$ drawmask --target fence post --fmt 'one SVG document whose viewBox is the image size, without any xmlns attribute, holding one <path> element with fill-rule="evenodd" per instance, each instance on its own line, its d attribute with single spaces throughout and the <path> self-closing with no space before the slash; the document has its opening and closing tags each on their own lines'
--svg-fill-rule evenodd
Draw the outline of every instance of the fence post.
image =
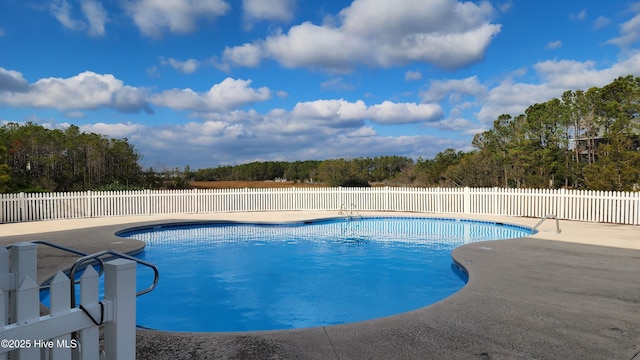
<svg viewBox="0 0 640 360">
<path fill-rule="evenodd" d="M 104 299 L 113 303 L 114 314 L 112 322 L 108 322 L 104 327 L 105 339 L 106 360 L 118 360 L 135 359 L 136 347 L 136 262 L 124 259 L 116 259 L 105 263 L 105 285 Z"/>
<path fill-rule="evenodd" d="M 147 208 L 146 215 L 151 215 L 151 190 L 149 189 L 145 189 L 146 206 Z"/>
<path fill-rule="evenodd" d="M 90 189 L 85 192 L 86 196 L 86 205 L 85 216 L 89 218 L 91 218 L 94 216 L 93 211 L 94 207 L 92 193 Z"/>
<path fill-rule="evenodd" d="M 14 274 L 15 278 L 14 279 L 16 287 L 20 286 L 25 278 L 37 279 L 37 244 L 22 242 L 11 245 L 10 264 L 10 268 L 9 272 Z M 9 318 L 14 322 L 16 318 L 17 301 L 9 301 L 10 305 L 9 312 Z"/>
<path fill-rule="evenodd" d="M 192 191 L 193 195 L 192 196 L 191 204 L 195 204 L 195 208 L 191 208 L 196 214 L 200 214 L 201 212 L 201 205 L 200 207 L 201 201 L 200 196 L 200 192 L 198 188 L 194 188 Z"/>
<path fill-rule="evenodd" d="M 389 209 L 389 195 L 390 197 L 389 190 L 389 186 L 385 186 L 384 189 L 384 206 L 383 210 L 386 211 L 390 210 Z"/>
<path fill-rule="evenodd" d="M 27 221 L 26 216 L 26 205 L 25 194 L 26 193 L 23 192 L 19 193 L 19 199 L 20 197 L 19 206 L 20 211 L 19 214 L 19 220 L 20 222 Z"/>
<path fill-rule="evenodd" d="M 4 246 L 0 246 L 0 295 L 4 295 L 4 302 L 0 301 L 0 328 L 4 327 L 8 322 L 9 313 L 8 302 L 8 292 L 13 288 L 15 288 L 15 284 L 12 284 L 12 274 L 10 274 L 9 263 L 9 252 Z M 0 359 L 2 358 L 0 355 Z"/>
<path fill-rule="evenodd" d="M 471 190 L 468 186 L 464 188 L 463 197 L 463 213 L 466 214 L 470 214 L 471 212 Z"/>
</svg>

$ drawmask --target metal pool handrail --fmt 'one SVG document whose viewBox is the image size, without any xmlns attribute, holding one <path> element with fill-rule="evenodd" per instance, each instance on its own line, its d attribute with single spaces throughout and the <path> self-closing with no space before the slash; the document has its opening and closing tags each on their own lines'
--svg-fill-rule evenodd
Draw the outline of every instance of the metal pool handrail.
<svg viewBox="0 0 640 360">
<path fill-rule="evenodd" d="M 362 218 L 362 216 L 359 212 L 355 203 L 351 203 L 350 207 L 348 209 L 344 203 L 342 203 L 341 206 L 340 210 L 337 215 L 344 215 L 348 217 L 348 219 L 350 219 L 354 217 L 354 213 L 355 213 L 357 217 Z"/>
<path fill-rule="evenodd" d="M 104 268 L 104 261 L 101 257 L 105 255 L 112 255 L 112 257 L 128 259 L 151 268 L 154 272 L 154 281 L 148 288 L 137 292 L 136 297 L 152 291 L 157 285 L 159 278 L 159 269 L 153 264 L 126 254 L 118 252 L 114 250 L 106 250 L 93 254 L 89 254 L 72 248 L 41 240 L 35 240 L 30 243 L 40 244 L 78 255 L 83 256 L 77 260 L 70 270 L 69 277 L 75 284 L 79 282 L 75 280 L 75 273 L 80 267 L 83 264 L 90 261 L 95 261 L 99 263 L 99 267 L 98 276 L 102 275 Z M 75 287 L 71 286 L 71 307 L 75 308 Z M 6 247 L 10 248 L 11 246 Z"/>
<path fill-rule="evenodd" d="M 89 254 L 73 248 L 67 247 L 57 244 L 46 241 L 40 240 L 34 240 L 29 242 L 42 245 L 45 245 L 59 250 L 71 253 L 76 255 L 83 256 L 88 256 Z M 101 276 L 104 270 L 104 264 L 102 259 L 98 258 L 94 260 L 100 264 L 98 275 Z M 80 283 L 79 281 L 73 280 L 74 284 Z M 48 287 L 48 285 L 44 285 L 43 287 Z M 9 248 L 10 246 L 6 247 Z"/>
<path fill-rule="evenodd" d="M 541 225 L 545 220 L 550 219 L 555 219 L 556 227 L 556 233 L 558 234 L 562 233 L 561 232 L 559 225 L 559 221 L 556 215 L 550 214 L 549 214 L 541 218 L 541 219 L 532 229 L 532 231 L 536 231 L 539 225 Z"/>
<path fill-rule="evenodd" d="M 75 273 L 80 267 L 83 264 L 90 261 L 98 261 L 101 265 L 100 274 L 103 271 L 104 263 L 100 257 L 107 255 L 113 255 L 113 257 L 122 258 L 127 259 L 151 268 L 154 272 L 154 281 L 148 288 L 137 292 L 135 296 L 139 296 L 151 292 L 157 285 L 159 278 L 159 269 L 153 264 L 126 254 L 118 252 L 114 250 L 105 250 L 97 253 L 85 256 L 77 260 L 71 268 L 69 277 L 74 280 L 75 276 Z M 72 287 L 71 306 L 75 308 L 75 291 Z"/>
</svg>

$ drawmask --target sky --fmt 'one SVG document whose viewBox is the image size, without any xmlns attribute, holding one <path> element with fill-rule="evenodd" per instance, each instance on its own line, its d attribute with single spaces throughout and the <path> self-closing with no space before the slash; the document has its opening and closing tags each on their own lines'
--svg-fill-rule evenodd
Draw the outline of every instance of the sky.
<svg viewBox="0 0 640 360">
<path fill-rule="evenodd" d="M 319 160 L 394 155 L 427 159 L 448 148 L 469 152 L 474 134 L 490 129 L 499 114 L 520 115 L 530 105 L 562 96 L 563 91 L 605 86 L 619 76 L 640 75 L 640 2 L 609 0 L 534 0 L 465 1 L 449 0 L 93 0 L 1 0 L 0 5 L 0 124 L 32 122 L 55 130 L 77 125 L 81 130 L 129 140 L 141 155 L 143 168 L 205 168 L 259 161 Z"/>
</svg>

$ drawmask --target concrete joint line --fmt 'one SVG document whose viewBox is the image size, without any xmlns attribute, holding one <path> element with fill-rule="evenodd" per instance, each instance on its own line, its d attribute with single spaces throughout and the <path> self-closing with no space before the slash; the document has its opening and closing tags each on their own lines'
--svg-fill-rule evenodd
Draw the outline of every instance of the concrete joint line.
<svg viewBox="0 0 640 360">
<path fill-rule="evenodd" d="M 325 334 L 334 353 L 336 358 L 336 359 L 340 359 L 339 355 L 338 355 L 336 350 L 330 338 L 326 329 L 326 327 L 322 326 L 324 327 L 322 327 Z"/>
</svg>

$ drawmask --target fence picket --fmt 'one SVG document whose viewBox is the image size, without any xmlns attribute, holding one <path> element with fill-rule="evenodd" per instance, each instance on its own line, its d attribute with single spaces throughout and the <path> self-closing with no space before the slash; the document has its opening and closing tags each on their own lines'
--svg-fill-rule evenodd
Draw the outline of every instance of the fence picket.
<svg viewBox="0 0 640 360">
<path fill-rule="evenodd" d="M 50 282 L 50 316 L 57 316 L 68 313 L 70 310 L 70 290 L 71 282 L 68 277 L 64 275 L 60 270 Z M 71 358 L 71 347 L 56 346 L 59 344 L 71 344 L 71 334 L 65 334 L 51 340 L 55 342 L 55 346 L 51 349 L 50 360 L 62 360 Z"/>
<path fill-rule="evenodd" d="M 15 322 L 18 324 L 24 324 L 36 321 L 39 317 L 39 287 L 35 281 L 27 275 L 22 281 L 15 293 L 16 310 L 16 318 Z M 40 350 L 34 346 L 27 348 L 23 348 L 17 349 L 18 358 L 23 359 L 35 359 L 39 357 Z"/>
<path fill-rule="evenodd" d="M 93 267 L 89 266 L 84 271 L 80 278 L 80 303 L 84 308 L 89 309 L 98 305 L 98 297 L 99 281 L 98 274 Z M 97 326 L 83 329 L 79 331 L 79 343 L 90 349 L 96 349 L 96 351 L 84 351 L 80 353 L 80 360 L 99 360 L 99 353 L 97 350 L 99 347 L 99 329 Z M 99 318 L 99 314 L 92 314 L 95 318 Z"/>
</svg>

